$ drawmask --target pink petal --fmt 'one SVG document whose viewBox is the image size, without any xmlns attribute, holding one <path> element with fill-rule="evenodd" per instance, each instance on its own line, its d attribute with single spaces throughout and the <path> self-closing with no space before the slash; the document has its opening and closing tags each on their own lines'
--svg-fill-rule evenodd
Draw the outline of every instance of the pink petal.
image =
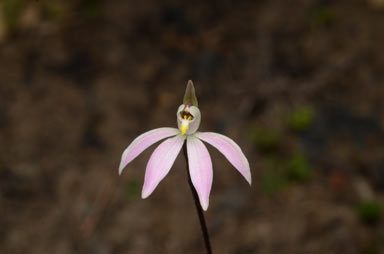
<svg viewBox="0 0 384 254">
<path fill-rule="evenodd" d="M 142 191 L 142 198 L 147 198 L 154 190 L 162 179 L 167 175 L 171 168 L 184 143 L 185 138 L 184 134 L 183 136 L 178 135 L 168 139 L 161 143 L 155 150 L 152 154 L 148 162 L 145 175 L 144 185 Z"/>
<path fill-rule="evenodd" d="M 180 132 L 177 128 L 168 128 L 160 128 L 149 131 L 142 134 L 135 139 L 125 150 L 122 155 L 122 156 L 119 168 L 119 173 L 120 175 L 128 163 L 129 163 L 134 159 L 141 153 L 150 146 L 155 143 L 165 138 L 176 135 Z"/>
<path fill-rule="evenodd" d="M 202 208 L 205 210 L 207 210 L 209 203 L 209 197 L 211 189 L 212 184 L 213 174 L 211 158 L 205 145 L 197 138 L 193 136 L 187 136 L 187 148 L 189 167 L 189 171 L 191 178 L 193 184 L 198 194 Z"/>
<path fill-rule="evenodd" d="M 228 160 L 243 176 L 251 185 L 251 175 L 249 163 L 247 159 L 243 153 L 240 147 L 231 139 L 223 135 L 217 133 L 209 132 L 199 132 L 194 135 L 197 137 L 213 146 L 221 152 Z"/>
</svg>

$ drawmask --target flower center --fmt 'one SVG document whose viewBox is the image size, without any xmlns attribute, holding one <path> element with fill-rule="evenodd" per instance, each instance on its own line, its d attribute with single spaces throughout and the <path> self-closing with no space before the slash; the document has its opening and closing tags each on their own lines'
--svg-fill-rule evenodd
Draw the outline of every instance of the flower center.
<svg viewBox="0 0 384 254">
<path fill-rule="evenodd" d="M 180 128 L 181 134 L 179 135 L 184 135 L 189 128 L 189 122 L 192 120 L 193 116 L 188 113 L 184 113 L 186 114 L 181 114 L 183 115 L 183 119 L 181 121 Z"/>
</svg>

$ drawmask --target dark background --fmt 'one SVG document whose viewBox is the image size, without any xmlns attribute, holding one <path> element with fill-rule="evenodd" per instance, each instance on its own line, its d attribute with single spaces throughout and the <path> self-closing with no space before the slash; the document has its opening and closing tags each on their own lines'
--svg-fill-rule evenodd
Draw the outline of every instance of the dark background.
<svg viewBox="0 0 384 254">
<path fill-rule="evenodd" d="M 384 254 L 383 200 L 384 195 L 384 0 L 259 0 L 185 1 L 129 0 L 0 0 L 0 254 L 89 253 L 203 253 L 201 235 L 192 197 L 188 189 L 184 158 L 179 156 L 170 173 L 147 200 L 140 199 L 146 163 L 155 146 L 151 147 L 127 167 L 122 176 L 117 175 L 121 153 L 137 135 L 157 127 L 176 127 L 176 111 L 181 102 L 188 78 L 194 81 L 202 114 L 201 131 L 219 132 L 232 138 L 240 145 L 250 161 L 253 183 L 251 188 L 235 169 L 213 147 L 208 147 L 213 158 L 214 180 L 209 210 L 205 213 L 215 253 L 305 253 Z"/>
</svg>

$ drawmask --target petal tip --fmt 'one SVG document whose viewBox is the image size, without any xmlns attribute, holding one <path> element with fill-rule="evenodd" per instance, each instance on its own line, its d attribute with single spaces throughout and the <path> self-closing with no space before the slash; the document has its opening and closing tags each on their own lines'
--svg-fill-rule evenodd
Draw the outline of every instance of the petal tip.
<svg viewBox="0 0 384 254">
<path fill-rule="evenodd" d="M 244 178 L 248 183 L 251 187 L 252 185 L 252 179 L 250 170 L 248 167 L 247 173 L 243 174 L 242 174 Z"/>
<path fill-rule="evenodd" d="M 141 194 L 141 198 L 144 199 L 145 199 L 150 196 L 151 192 L 147 192 L 149 191 L 143 189 Z"/>
<path fill-rule="evenodd" d="M 250 186 L 252 186 L 252 180 L 251 171 L 249 166 L 249 162 L 248 164 L 247 171 L 246 177 L 245 177 Z"/>
<path fill-rule="evenodd" d="M 121 175 L 123 171 L 128 164 L 125 162 L 124 161 L 124 155 L 123 158 L 121 160 L 118 170 L 118 174 Z"/>
<path fill-rule="evenodd" d="M 118 170 L 118 175 L 120 176 L 122 173 L 124 169 L 124 167 L 120 166 Z"/>
<path fill-rule="evenodd" d="M 201 206 L 204 211 L 207 211 L 209 204 L 209 200 L 203 201 L 205 200 L 200 200 L 200 202 Z"/>
</svg>

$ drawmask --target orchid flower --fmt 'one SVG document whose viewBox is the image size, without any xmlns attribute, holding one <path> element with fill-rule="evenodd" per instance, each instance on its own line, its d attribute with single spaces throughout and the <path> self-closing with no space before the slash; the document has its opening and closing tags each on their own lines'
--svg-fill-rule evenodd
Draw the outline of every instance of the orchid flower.
<svg viewBox="0 0 384 254">
<path fill-rule="evenodd" d="M 189 166 L 189 173 L 194 187 L 198 194 L 201 207 L 206 211 L 209 204 L 209 199 L 213 178 L 213 173 L 211 157 L 203 141 L 218 149 L 251 185 L 251 176 L 250 167 L 247 159 L 238 145 L 231 139 L 221 134 L 210 132 L 197 132 L 201 119 L 201 115 L 195 94 L 195 90 L 192 81 L 188 81 L 187 87 L 183 103 L 177 110 L 177 117 L 178 129 L 165 127 L 151 130 L 140 135 L 126 148 L 122 155 L 119 170 L 120 175 L 124 168 L 134 159 L 147 148 L 160 140 L 165 139 L 153 152 L 147 164 L 146 169 L 144 183 L 141 195 L 143 199 L 147 198 L 154 190 L 160 182 L 169 172 L 185 141 L 187 145 L 187 154 Z"/>
</svg>

